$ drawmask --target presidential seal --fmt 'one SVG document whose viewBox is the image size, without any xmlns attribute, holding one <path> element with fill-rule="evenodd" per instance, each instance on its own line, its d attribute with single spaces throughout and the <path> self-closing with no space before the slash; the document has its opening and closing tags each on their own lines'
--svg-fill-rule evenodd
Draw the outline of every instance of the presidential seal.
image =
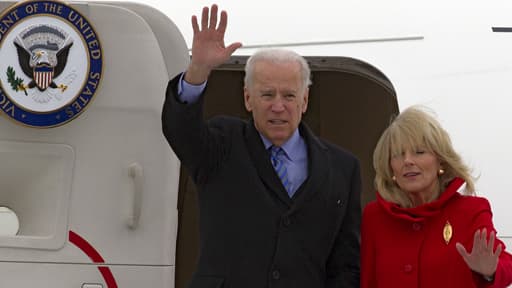
<svg viewBox="0 0 512 288">
<path fill-rule="evenodd" d="M 103 63 L 101 46 L 97 34 L 88 20 L 80 13 L 64 3 L 55 1 L 24 1 L 5 10 L 0 17 L 0 108 L 6 116 L 23 125 L 40 128 L 47 128 L 62 125 L 74 119 L 84 111 L 93 99 L 101 80 Z"/>
</svg>

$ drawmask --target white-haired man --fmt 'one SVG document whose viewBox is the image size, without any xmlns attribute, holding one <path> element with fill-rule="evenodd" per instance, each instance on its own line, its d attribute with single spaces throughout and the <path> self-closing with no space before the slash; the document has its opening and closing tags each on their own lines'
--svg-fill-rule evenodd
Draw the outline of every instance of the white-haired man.
<svg viewBox="0 0 512 288">
<path fill-rule="evenodd" d="M 217 117 L 205 122 L 202 116 L 203 97 L 207 79 L 212 70 L 226 61 L 241 43 L 224 46 L 224 35 L 227 24 L 227 14 L 223 10 L 217 23 L 218 7 L 203 8 L 200 27 L 196 17 L 192 17 L 194 36 L 191 61 L 187 71 L 169 82 L 162 114 L 163 132 L 171 146 L 196 183 L 198 190 L 200 217 L 200 258 L 189 288 L 225 287 L 238 288 L 287 287 L 292 288 L 359 287 L 359 230 L 361 213 L 360 200 L 360 174 L 358 160 L 351 154 L 316 137 L 301 120 L 308 107 L 310 70 L 304 58 L 292 51 L 275 49 L 261 50 L 249 58 L 246 68 L 244 94 L 245 108 L 253 114 L 250 121 L 229 117 Z"/>
</svg>

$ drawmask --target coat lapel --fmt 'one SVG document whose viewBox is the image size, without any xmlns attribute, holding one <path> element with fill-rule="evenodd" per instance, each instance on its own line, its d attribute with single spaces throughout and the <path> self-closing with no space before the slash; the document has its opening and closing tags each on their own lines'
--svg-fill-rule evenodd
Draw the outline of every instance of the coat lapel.
<svg viewBox="0 0 512 288">
<path fill-rule="evenodd" d="M 305 124 L 301 123 L 299 127 L 301 135 L 305 140 L 307 146 L 308 156 L 308 176 L 297 192 L 294 201 L 293 210 L 300 208 L 304 202 L 306 202 L 313 197 L 318 194 L 320 189 L 326 189 L 323 185 L 328 173 L 328 148 L 322 143 L 319 140 L 310 130 Z"/>
<path fill-rule="evenodd" d="M 266 150 L 259 134 L 254 125 L 253 120 L 246 124 L 245 135 L 245 141 L 251 158 L 258 172 L 259 177 L 266 187 L 272 191 L 278 198 L 280 200 L 288 206 L 291 206 L 292 202 L 281 182 L 279 178 L 275 172 L 270 160 L 270 155 Z"/>
</svg>

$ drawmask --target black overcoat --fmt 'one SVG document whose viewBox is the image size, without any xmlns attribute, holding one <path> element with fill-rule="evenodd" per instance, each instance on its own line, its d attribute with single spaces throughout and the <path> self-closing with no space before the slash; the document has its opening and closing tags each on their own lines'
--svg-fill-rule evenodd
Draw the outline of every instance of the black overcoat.
<svg viewBox="0 0 512 288">
<path fill-rule="evenodd" d="M 162 114 L 163 133 L 184 167 L 188 170 L 198 188 L 200 237 L 200 249 L 198 265 L 189 287 L 194 288 L 222 287 L 227 288 L 263 288 L 267 287 L 304 288 L 336 287 L 359 288 L 360 219 L 361 215 L 360 199 L 361 181 L 358 161 L 351 153 L 318 138 L 301 122 L 299 132 L 306 142 L 308 154 L 308 177 L 290 200 L 273 168 L 267 151 L 253 122 L 231 117 L 216 117 L 204 122 L 202 114 L 203 96 L 194 104 L 185 104 L 176 100 L 178 77 L 169 82 Z"/>
</svg>

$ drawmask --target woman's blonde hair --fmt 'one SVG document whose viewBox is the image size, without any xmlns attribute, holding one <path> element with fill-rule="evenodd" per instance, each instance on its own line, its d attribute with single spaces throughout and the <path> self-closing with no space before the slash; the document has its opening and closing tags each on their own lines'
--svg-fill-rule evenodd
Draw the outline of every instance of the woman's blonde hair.
<svg viewBox="0 0 512 288">
<path fill-rule="evenodd" d="M 471 175 L 470 169 L 463 162 L 460 156 L 454 150 L 449 135 L 432 115 L 427 112 L 425 107 L 413 106 L 406 109 L 395 118 L 383 133 L 378 142 L 374 151 L 373 158 L 373 164 L 376 172 L 375 183 L 376 188 L 381 196 L 386 200 L 400 205 L 403 207 L 412 207 L 412 204 L 406 193 L 399 188 L 392 179 L 393 173 L 390 164 L 391 157 L 394 155 L 399 155 L 408 147 L 412 149 L 426 149 L 436 155 L 443 168 L 444 173 L 439 175 L 440 191 L 442 192 L 454 177 L 459 177 L 466 181 L 465 194 L 474 195 L 474 179 Z M 432 201 L 440 195 L 434 195 L 435 198 L 429 200 Z"/>
</svg>

